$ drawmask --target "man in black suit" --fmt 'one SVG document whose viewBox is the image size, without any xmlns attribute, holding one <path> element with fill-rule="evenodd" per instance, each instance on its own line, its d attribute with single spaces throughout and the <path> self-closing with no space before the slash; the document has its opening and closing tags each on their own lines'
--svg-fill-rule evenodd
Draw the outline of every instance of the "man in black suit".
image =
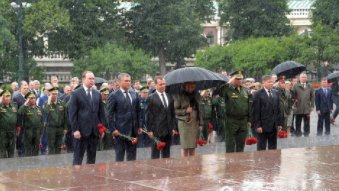
<svg viewBox="0 0 339 191">
<path fill-rule="evenodd" d="M 70 100 L 69 107 L 69 118 L 71 125 L 74 138 L 73 142 L 74 148 L 74 152 L 73 165 L 81 165 L 85 151 L 87 151 L 87 164 L 94 164 L 96 157 L 96 150 L 99 138 L 98 125 L 100 123 L 105 123 L 105 115 L 104 108 L 102 104 L 100 93 L 96 90 L 93 89 L 94 81 L 94 74 L 89 71 L 85 71 L 82 76 L 83 86 L 75 90 L 72 95 Z"/>
<path fill-rule="evenodd" d="M 108 102 L 108 108 L 109 128 L 112 133 L 116 138 L 115 147 L 116 157 L 116 161 L 124 161 L 126 152 L 127 157 L 127 161 L 136 160 L 136 145 L 131 144 L 131 141 L 119 135 L 121 134 L 133 137 L 137 137 L 137 134 L 141 134 L 142 130 L 140 124 L 140 106 L 139 99 L 137 95 L 131 88 L 131 78 L 129 74 L 125 73 L 121 73 L 118 77 L 118 80 L 120 88 L 110 94 Z"/>
<path fill-rule="evenodd" d="M 170 158 L 170 153 L 171 135 L 176 133 L 176 123 L 174 106 L 174 102 L 171 96 L 165 92 L 166 83 L 164 78 L 160 76 L 155 77 L 156 88 L 155 92 L 149 96 L 147 100 L 148 104 L 146 111 L 146 122 L 149 134 L 151 138 L 155 137 L 161 141 L 166 143 L 165 147 L 161 151 L 162 158 Z M 151 155 L 152 159 L 160 158 L 160 152 L 157 148 L 157 146 L 156 143 L 152 144 L 152 153 Z"/>
<path fill-rule="evenodd" d="M 332 115 L 331 122 L 332 123 L 334 124 L 335 120 L 339 113 L 339 78 L 336 78 L 331 87 L 332 97 L 332 99 L 333 101 L 336 106 L 335 110 Z"/>
<path fill-rule="evenodd" d="M 333 105 L 332 96 L 331 90 L 328 87 L 327 78 L 323 78 L 321 82 L 322 87 L 315 91 L 315 100 L 316 110 L 318 115 L 317 134 L 320 137 L 323 133 L 323 125 L 325 121 L 325 134 L 328 135 L 330 134 L 330 115 L 333 109 Z"/>
<path fill-rule="evenodd" d="M 264 75 L 262 78 L 263 88 L 259 90 L 254 94 L 253 99 L 253 114 L 252 114 L 254 126 L 256 128 L 258 141 L 257 150 L 266 150 L 267 145 L 268 143 L 268 149 L 277 149 L 277 129 L 281 129 L 282 125 L 282 118 L 279 105 L 279 96 L 277 91 L 273 90 L 273 86 L 274 82 L 271 75 Z"/>
</svg>

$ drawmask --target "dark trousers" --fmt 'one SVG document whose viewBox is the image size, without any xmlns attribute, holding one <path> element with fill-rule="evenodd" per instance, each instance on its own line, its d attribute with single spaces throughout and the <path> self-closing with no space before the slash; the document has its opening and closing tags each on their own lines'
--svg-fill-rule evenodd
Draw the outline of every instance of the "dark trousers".
<svg viewBox="0 0 339 191">
<path fill-rule="evenodd" d="M 87 137 L 83 136 L 79 139 L 81 140 L 73 138 L 74 150 L 73 165 L 81 165 L 84 156 L 85 150 L 87 153 L 87 159 L 86 163 L 89 164 L 94 164 L 96 159 L 96 150 L 99 138 L 99 137 L 92 133 Z"/>
<path fill-rule="evenodd" d="M 16 143 L 16 147 L 18 154 L 19 158 L 20 157 L 24 156 L 25 152 L 24 145 L 24 139 L 23 141 L 24 134 L 24 130 L 25 129 L 21 128 L 21 132 L 20 130 L 18 137 L 17 135 Z"/>
<path fill-rule="evenodd" d="M 164 158 L 169 158 L 170 156 L 171 137 L 171 135 L 167 135 L 163 137 L 161 137 L 157 138 L 161 141 L 166 143 L 165 147 L 160 151 L 157 149 L 157 145 L 154 141 L 151 148 L 151 157 L 152 159 L 156 159 L 160 158 L 160 152 L 163 159 Z"/>
<path fill-rule="evenodd" d="M 127 161 L 137 160 L 136 159 L 136 145 L 132 145 L 131 141 L 121 137 L 115 137 L 116 139 L 115 149 L 116 157 L 116 161 L 124 161 L 125 155 L 126 152 Z"/>
<path fill-rule="evenodd" d="M 290 131 L 292 135 L 294 135 L 296 130 L 295 129 L 295 114 L 293 114 L 292 120 L 292 124 L 291 122 L 292 126 L 289 128 L 291 128 Z"/>
<path fill-rule="evenodd" d="M 273 132 L 269 132 L 257 133 L 257 140 L 258 138 L 257 149 L 258 151 L 262 150 L 266 150 L 267 146 L 269 150 L 276 149 L 277 149 L 277 132 L 275 131 Z"/>
<path fill-rule="evenodd" d="M 333 114 L 332 118 L 335 119 L 339 113 L 339 97 L 338 96 L 334 96 L 336 97 L 333 97 L 333 101 L 336 106 L 335 111 L 334 110 Z"/>
<path fill-rule="evenodd" d="M 301 128 L 301 123 L 303 119 L 304 123 L 304 136 L 309 136 L 310 132 L 310 114 L 296 114 L 295 116 L 296 130 L 295 134 L 296 136 L 300 136 L 302 135 Z"/>
<path fill-rule="evenodd" d="M 319 115 L 318 116 L 317 133 L 317 135 L 322 135 L 323 133 L 323 125 L 325 122 L 325 134 L 328 135 L 330 134 L 330 112 L 329 112 Z"/>
<path fill-rule="evenodd" d="M 68 126 L 68 128 L 67 132 L 65 136 L 66 139 L 65 142 L 67 150 L 68 154 L 69 153 L 73 152 L 73 138 L 72 131 L 70 126 Z"/>
</svg>

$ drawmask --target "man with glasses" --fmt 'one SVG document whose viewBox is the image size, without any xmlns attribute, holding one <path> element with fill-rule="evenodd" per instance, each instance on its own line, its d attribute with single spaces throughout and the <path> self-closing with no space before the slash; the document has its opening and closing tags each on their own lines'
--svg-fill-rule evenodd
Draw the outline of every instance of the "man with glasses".
<svg viewBox="0 0 339 191">
<path fill-rule="evenodd" d="M 19 122 L 22 124 L 22 127 L 24 131 L 23 135 L 24 139 L 25 156 L 37 156 L 39 152 L 39 147 L 41 144 L 42 119 L 42 112 L 40 108 L 36 105 L 36 96 L 34 92 L 30 90 L 25 96 L 26 102 L 20 108 L 18 112 L 18 114 L 22 116 Z"/>
<path fill-rule="evenodd" d="M 225 133 L 226 153 L 234 152 L 244 152 L 245 140 L 247 135 L 248 129 L 250 126 L 250 104 L 249 93 L 248 89 L 242 86 L 243 75 L 241 71 L 236 71 L 231 74 L 231 78 L 228 84 L 225 84 L 218 89 L 219 94 L 225 101 L 226 114 Z"/>
</svg>

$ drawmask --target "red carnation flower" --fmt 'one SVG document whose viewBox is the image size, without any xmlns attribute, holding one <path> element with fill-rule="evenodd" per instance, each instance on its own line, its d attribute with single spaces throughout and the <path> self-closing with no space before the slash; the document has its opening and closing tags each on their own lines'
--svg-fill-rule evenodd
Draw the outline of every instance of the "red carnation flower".
<svg viewBox="0 0 339 191">
<path fill-rule="evenodd" d="M 206 141 L 202 139 L 197 139 L 196 142 L 196 144 L 200 146 L 205 146 L 203 145 L 207 144 L 207 141 Z"/>
<path fill-rule="evenodd" d="M 248 137 L 247 139 L 246 137 L 245 144 L 248 145 L 257 144 L 257 139 L 254 137 Z"/>
<path fill-rule="evenodd" d="M 164 142 L 161 142 L 157 143 L 156 147 L 159 151 L 163 149 L 166 145 L 166 143 Z"/>
<path fill-rule="evenodd" d="M 137 138 L 133 138 L 131 142 L 132 142 L 132 145 L 136 145 L 138 142 Z"/>
<path fill-rule="evenodd" d="M 136 137 L 135 138 L 130 136 L 125 135 L 120 133 L 119 136 L 124 138 L 130 141 L 132 141 L 130 142 L 134 145 L 136 145 L 138 141 Z"/>
<path fill-rule="evenodd" d="M 278 135 L 279 138 L 287 138 L 288 137 L 287 132 L 283 130 L 279 130 L 277 135 Z"/>
<path fill-rule="evenodd" d="M 213 124 L 209 122 L 208 124 L 208 128 L 209 130 L 213 130 Z"/>
<path fill-rule="evenodd" d="M 98 126 L 99 133 L 101 136 L 104 132 L 105 134 L 105 132 L 107 129 L 105 126 L 104 127 L 102 123 L 99 123 Z"/>
</svg>

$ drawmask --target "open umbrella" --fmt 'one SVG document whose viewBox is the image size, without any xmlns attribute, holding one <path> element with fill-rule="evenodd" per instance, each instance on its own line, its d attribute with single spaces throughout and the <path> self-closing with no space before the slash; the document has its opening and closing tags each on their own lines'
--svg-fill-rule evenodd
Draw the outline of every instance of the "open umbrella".
<svg viewBox="0 0 339 191">
<path fill-rule="evenodd" d="M 287 78 L 291 78 L 299 74 L 303 71 L 306 70 L 306 66 L 304 66 L 304 65 L 294 61 L 287 61 L 282 63 L 277 65 L 277 66 L 273 68 L 272 73 L 277 75 L 278 76 L 284 76 Z"/>
<path fill-rule="evenodd" d="M 108 82 L 106 81 L 108 80 L 106 80 L 103 78 L 99 77 L 95 77 L 95 84 L 100 84 Z"/>
<path fill-rule="evenodd" d="M 227 78 L 223 77 L 219 74 L 200 67 L 188 67 L 184 68 L 181 68 L 170 72 L 164 76 L 167 85 L 166 86 L 166 91 L 172 93 L 179 93 L 182 89 L 182 84 L 186 82 L 196 82 L 196 90 L 201 90 L 210 88 L 218 86 L 219 84 L 227 82 L 228 80 Z"/>
<path fill-rule="evenodd" d="M 327 78 L 328 82 L 334 82 L 338 77 L 339 79 L 339 71 L 336 71 L 332 73 L 327 76 Z"/>
</svg>

